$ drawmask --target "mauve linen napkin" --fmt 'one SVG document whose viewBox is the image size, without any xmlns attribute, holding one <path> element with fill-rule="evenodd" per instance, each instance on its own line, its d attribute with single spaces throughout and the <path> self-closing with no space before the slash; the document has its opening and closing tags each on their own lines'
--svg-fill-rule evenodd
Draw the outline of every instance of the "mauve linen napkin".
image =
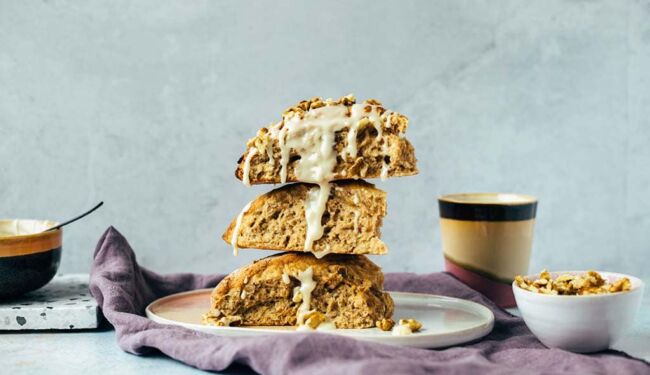
<svg viewBox="0 0 650 375">
<path fill-rule="evenodd" d="M 315 374 L 352 373 L 376 375 L 406 373 L 411 374 L 438 373 L 461 374 L 477 373 L 486 374 L 524 373 L 529 374 L 650 374 L 650 364 L 616 351 L 608 351 L 596 354 L 582 355 L 544 347 L 530 332 L 520 318 L 514 317 L 495 306 L 487 299 L 448 274 L 440 273 L 421 275 L 402 273 L 386 275 L 385 285 L 387 290 L 429 293 L 468 299 L 482 304 L 493 310 L 496 320 L 493 332 L 479 341 L 462 346 L 439 350 L 432 350 L 398 347 L 360 341 L 340 336 L 317 333 L 298 333 L 290 335 L 273 335 L 253 337 L 223 337 L 197 332 L 177 326 L 162 325 L 149 320 L 143 315 L 147 304 L 160 297 L 178 292 L 214 286 L 224 276 L 201 276 L 190 274 L 159 275 L 139 266 L 134 253 L 126 239 L 111 226 L 100 239 L 95 252 L 90 284 L 91 293 L 97 300 L 106 318 L 115 328 L 119 346 L 127 352 L 142 355 L 154 350 L 192 366 L 206 370 L 223 370 L 236 363 L 248 366 L 257 372 L 265 374 Z"/>
</svg>

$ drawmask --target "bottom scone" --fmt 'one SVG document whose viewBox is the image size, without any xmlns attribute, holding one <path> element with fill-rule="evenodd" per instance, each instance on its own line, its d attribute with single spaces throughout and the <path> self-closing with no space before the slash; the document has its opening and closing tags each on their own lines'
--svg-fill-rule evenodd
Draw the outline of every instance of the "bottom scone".
<svg viewBox="0 0 650 375">
<path fill-rule="evenodd" d="M 222 280 L 213 291 L 211 298 L 211 309 L 204 317 L 204 324 L 243 326 L 277 326 L 296 325 L 309 329 L 334 325 L 338 328 L 365 328 L 374 327 L 377 322 L 392 317 L 394 305 L 390 295 L 383 291 L 383 274 L 380 268 L 364 256 L 333 254 L 318 259 L 310 253 L 294 253 L 276 255 L 261 259 L 232 273 Z"/>
</svg>

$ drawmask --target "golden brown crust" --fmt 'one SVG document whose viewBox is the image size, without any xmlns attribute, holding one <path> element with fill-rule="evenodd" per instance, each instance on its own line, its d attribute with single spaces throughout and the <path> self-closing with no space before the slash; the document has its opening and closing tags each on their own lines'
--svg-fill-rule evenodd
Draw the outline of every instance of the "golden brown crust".
<svg viewBox="0 0 650 375">
<path fill-rule="evenodd" d="M 324 227 L 323 237 L 313 243 L 312 251 L 317 252 L 327 251 L 340 254 L 385 254 L 388 247 L 380 240 L 382 220 L 386 213 L 386 193 L 373 185 L 363 181 L 342 181 L 334 183 L 322 222 Z M 309 190 L 318 186 L 300 183 L 284 186 L 262 195 L 254 200 L 242 218 L 236 244 L 240 248 L 250 248 L 287 251 L 303 251 L 307 227 L 306 227 L 304 203 Z M 235 217 L 221 238 L 230 244 L 237 219 Z"/>
<path fill-rule="evenodd" d="M 383 291 L 383 275 L 380 268 L 364 256 L 356 256 L 332 254 L 319 260 L 309 253 L 285 253 L 261 259 L 232 273 L 222 280 L 212 293 L 210 313 L 206 317 L 207 322 L 229 321 L 232 325 L 249 326 L 280 326 L 296 324 L 296 315 L 299 303 L 292 301 L 293 289 L 300 284 L 296 276 L 311 266 L 316 287 L 312 293 L 310 309 L 323 313 L 340 328 L 361 328 L 374 327 L 377 320 L 391 318 L 393 311 L 393 302 L 389 295 Z M 285 272 L 288 277 L 283 278 Z"/>
</svg>

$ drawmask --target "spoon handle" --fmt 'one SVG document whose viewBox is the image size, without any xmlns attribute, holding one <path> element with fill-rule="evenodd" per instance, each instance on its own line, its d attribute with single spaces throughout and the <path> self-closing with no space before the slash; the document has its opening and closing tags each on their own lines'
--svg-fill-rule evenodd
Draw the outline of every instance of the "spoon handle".
<svg viewBox="0 0 650 375">
<path fill-rule="evenodd" d="M 96 210 L 103 205 L 103 201 L 99 202 L 96 206 L 84 213 L 78 216 L 59 224 L 46 230 L 47 231 L 51 231 L 59 229 L 64 226 L 76 221 L 88 215 Z"/>
</svg>

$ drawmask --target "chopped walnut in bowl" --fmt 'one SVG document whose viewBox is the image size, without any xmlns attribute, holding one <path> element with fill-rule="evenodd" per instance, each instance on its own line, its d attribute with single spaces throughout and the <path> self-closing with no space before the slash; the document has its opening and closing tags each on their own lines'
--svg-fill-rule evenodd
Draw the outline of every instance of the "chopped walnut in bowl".
<svg viewBox="0 0 650 375">
<path fill-rule="evenodd" d="M 520 276 L 515 276 L 515 283 L 518 287 L 529 291 L 543 294 L 558 295 L 582 295 L 603 294 L 630 291 L 631 287 L 631 283 L 629 277 L 624 277 L 611 281 L 607 280 L 598 272 L 591 270 L 584 273 L 563 273 L 554 278 L 551 275 L 547 270 L 543 270 L 540 274 L 538 278 L 533 279 Z"/>
<path fill-rule="evenodd" d="M 625 330 L 631 326 L 639 309 L 643 295 L 644 285 L 643 281 L 633 276 L 609 272 L 581 271 L 543 272 L 539 275 L 519 276 L 512 282 L 512 287 L 519 312 L 532 333 L 546 346 L 581 353 L 597 352 L 608 348 L 625 333 Z"/>
</svg>

